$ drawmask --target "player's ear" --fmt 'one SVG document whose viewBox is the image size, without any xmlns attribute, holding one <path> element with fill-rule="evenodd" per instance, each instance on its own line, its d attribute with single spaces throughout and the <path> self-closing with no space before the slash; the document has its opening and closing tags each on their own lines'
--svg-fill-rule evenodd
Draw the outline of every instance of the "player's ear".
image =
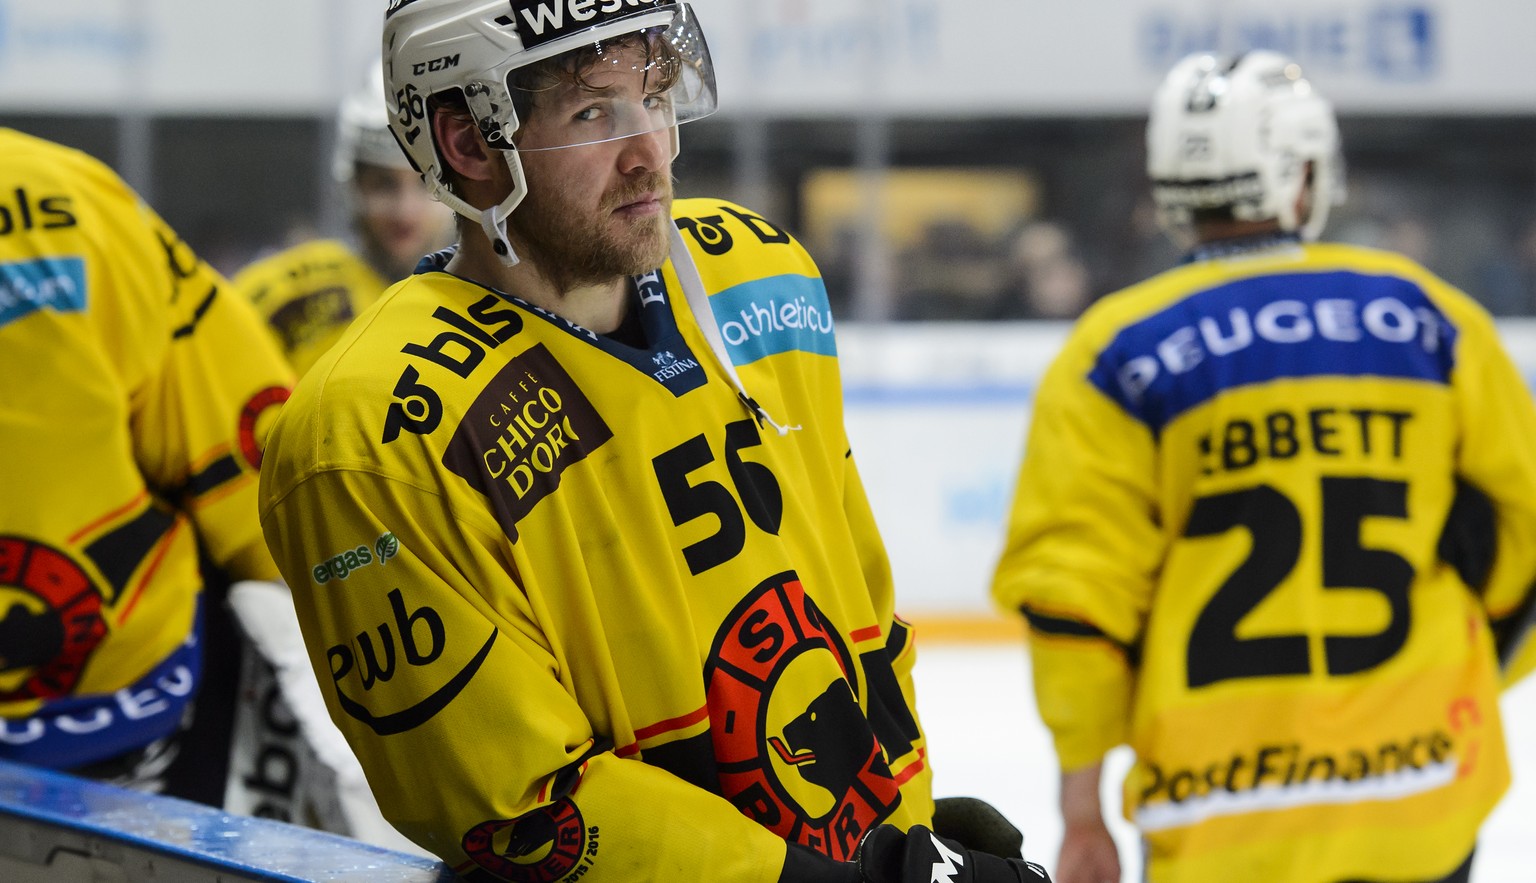
<svg viewBox="0 0 1536 883">
<path fill-rule="evenodd" d="M 449 108 L 437 108 L 432 117 L 433 135 L 439 151 L 452 172 L 462 179 L 470 181 L 487 181 L 493 179 L 495 173 L 490 164 L 502 161 L 485 141 L 476 123 L 468 113 Z"/>
</svg>

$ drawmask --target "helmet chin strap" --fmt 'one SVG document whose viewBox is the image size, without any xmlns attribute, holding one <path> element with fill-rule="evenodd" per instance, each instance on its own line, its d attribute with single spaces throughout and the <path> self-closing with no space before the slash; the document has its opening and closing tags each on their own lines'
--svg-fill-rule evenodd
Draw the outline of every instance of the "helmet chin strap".
<svg viewBox="0 0 1536 883">
<path fill-rule="evenodd" d="M 504 266 L 513 267 L 520 263 L 520 259 L 513 248 L 506 232 L 506 223 L 511 210 L 504 210 L 505 203 L 483 210 L 480 214 L 479 223 L 486 236 L 491 242 L 493 251 Z"/>
<path fill-rule="evenodd" d="M 498 204 L 480 212 L 478 220 L 483 231 L 491 243 L 493 251 L 502 264 L 508 267 L 516 266 L 520 261 L 506 232 L 507 219 L 528 193 L 526 178 L 519 154 L 514 147 L 500 150 L 512 178 L 512 188 L 506 197 Z"/>
</svg>

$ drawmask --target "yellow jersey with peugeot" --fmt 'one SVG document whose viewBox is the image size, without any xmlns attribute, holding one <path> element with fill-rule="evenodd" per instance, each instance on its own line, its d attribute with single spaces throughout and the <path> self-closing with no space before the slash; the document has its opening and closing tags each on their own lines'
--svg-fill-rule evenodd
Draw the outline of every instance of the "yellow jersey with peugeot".
<svg viewBox="0 0 1536 883">
<path fill-rule="evenodd" d="M 6 378 L 0 401 L 0 691 L 0 758 L 69 769 L 124 754 L 175 731 L 199 680 L 199 547 L 236 578 L 276 579 L 256 517 L 256 477 L 264 432 L 293 377 L 251 310 L 106 166 L 82 153 L 11 130 L 0 128 L 0 371 Z"/>
<path fill-rule="evenodd" d="M 1471 853 L 1479 825 L 1510 781 L 1499 711 L 1495 633 L 1525 609 L 1536 568 L 1536 448 L 1536 411 L 1487 314 L 1470 299 L 1403 257 L 1350 246 L 1294 244 L 1194 261 L 1104 300 L 1082 318 L 1040 385 L 994 595 L 1028 619 L 1037 700 L 1066 771 L 1096 763 L 1116 744 L 1129 742 L 1138 759 L 1124 787 L 1126 813 L 1146 836 L 1151 881 L 1289 879 L 1288 869 L 1305 868 L 1310 879 L 1427 879 L 1448 873 Z M 1497 555 L 1456 567 L 1439 556 L 1459 481 L 1486 494 Z"/>
<path fill-rule="evenodd" d="M 930 822 L 930 774 L 912 696 L 910 631 L 895 615 L 890 569 L 845 436 L 832 320 L 816 266 L 789 234 L 746 209 L 716 200 L 678 200 L 673 210 L 730 358 L 753 401 L 792 430 L 783 435 L 758 420 L 726 377 L 683 296 L 673 261 L 634 282 L 645 347 L 609 340 L 508 296 L 441 272 L 422 272 L 392 289 L 303 380 L 276 428 L 263 475 L 262 525 L 294 593 L 307 643 L 334 717 L 364 763 L 388 819 L 471 881 L 690 879 L 775 881 L 789 841 L 841 861 L 851 858 L 862 834 L 880 822 Z"/>
<path fill-rule="evenodd" d="M 348 245 L 338 240 L 325 239 L 302 243 L 256 261 L 233 276 L 232 283 L 254 305 L 297 373 L 302 374 L 338 339 L 354 318 L 379 298 L 390 283 Z"/>
</svg>

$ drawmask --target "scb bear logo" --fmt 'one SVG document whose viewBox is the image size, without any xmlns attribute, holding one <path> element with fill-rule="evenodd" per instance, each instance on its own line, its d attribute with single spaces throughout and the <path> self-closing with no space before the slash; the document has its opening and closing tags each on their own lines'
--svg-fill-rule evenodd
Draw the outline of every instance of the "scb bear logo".
<svg viewBox="0 0 1536 883">
<path fill-rule="evenodd" d="M 20 536 L 0 536 L 0 701 L 50 699 L 71 694 L 89 658 L 107 634 L 102 597 L 89 575 L 66 552 Z"/>
<path fill-rule="evenodd" d="M 705 675 L 713 746 L 722 793 L 745 814 L 782 837 L 843 861 L 852 857 L 863 834 L 892 812 L 901 798 L 879 742 L 860 706 L 854 685 L 858 683 L 854 661 L 845 644 L 791 572 L 766 580 L 739 603 L 717 634 Z"/>
<path fill-rule="evenodd" d="M 596 862 L 598 828 L 587 828 L 574 802 L 567 797 L 513 819 L 500 819 L 483 822 L 465 833 L 461 846 L 477 867 L 462 874 L 471 883 L 506 881 L 513 883 L 553 883 L 577 872 L 584 872 Z"/>
</svg>

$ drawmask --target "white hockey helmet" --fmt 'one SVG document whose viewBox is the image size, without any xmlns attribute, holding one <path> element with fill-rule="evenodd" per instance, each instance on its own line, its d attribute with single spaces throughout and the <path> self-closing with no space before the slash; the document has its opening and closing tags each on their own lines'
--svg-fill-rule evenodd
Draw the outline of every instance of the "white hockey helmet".
<svg viewBox="0 0 1536 883">
<path fill-rule="evenodd" d="M 383 36 L 383 69 L 390 128 L 435 196 L 463 216 L 478 221 L 505 264 L 518 262 L 506 235 L 506 219 L 528 192 L 515 138 L 520 124 L 517 107 L 526 97 L 511 81 L 517 69 L 582 48 L 607 65 L 627 65 L 668 84 L 665 103 L 642 114 L 616 107 L 609 128 L 579 143 L 585 144 L 671 129 L 674 156 L 677 150 L 676 125 L 711 114 L 717 108 L 714 75 L 708 49 L 690 6 L 675 0 L 392 0 L 386 12 Z M 445 166 L 435 143 L 427 99 L 451 92 L 460 93 L 489 145 L 502 151 L 513 178 L 513 191 L 498 205 L 481 211 L 450 190 Z M 649 48 L 639 68 L 616 51 L 605 54 L 605 41 L 631 34 L 643 34 Z M 579 146 L 565 143 L 538 149 Z"/>
<path fill-rule="evenodd" d="M 1154 95 L 1147 131 L 1148 171 L 1162 226 L 1187 244 L 1194 240 L 1193 217 L 1196 210 L 1229 208 L 1234 219 L 1249 221 L 1278 220 L 1281 228 L 1312 241 L 1326 224 L 1330 206 L 1343 202 L 1343 166 L 1338 129 L 1332 105 L 1318 94 L 1293 60 L 1273 51 L 1255 50 L 1230 58 L 1201 52 L 1187 56 L 1174 66 Z M 1304 219 L 1298 218 L 1297 201 L 1307 183 L 1306 163 L 1313 163 L 1311 213 Z"/>
<path fill-rule="evenodd" d="M 402 150 L 390 131 L 389 118 L 384 100 L 385 93 L 382 65 L 376 56 L 365 71 L 361 86 L 344 97 L 338 113 L 333 175 L 337 181 L 344 184 L 350 182 L 359 163 L 393 169 L 408 170 L 412 168 L 410 160 Z"/>
</svg>

